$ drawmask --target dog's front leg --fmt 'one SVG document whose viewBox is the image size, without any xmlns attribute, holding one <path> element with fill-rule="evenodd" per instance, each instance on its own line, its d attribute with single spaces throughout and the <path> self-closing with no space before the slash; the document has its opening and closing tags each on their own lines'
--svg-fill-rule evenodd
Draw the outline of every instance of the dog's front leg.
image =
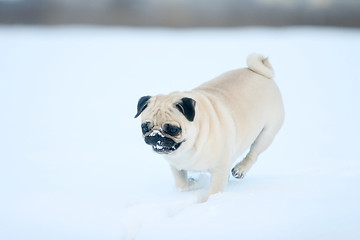
<svg viewBox="0 0 360 240">
<path fill-rule="evenodd" d="M 210 188 L 206 196 L 201 199 L 200 198 L 200 202 L 206 202 L 210 196 L 210 195 L 218 193 L 223 191 L 225 188 L 227 184 L 229 176 L 229 169 L 225 168 L 222 169 L 218 169 L 214 172 L 213 173 L 212 171 Z"/>
<path fill-rule="evenodd" d="M 172 171 L 174 178 L 176 186 L 176 187 L 182 191 L 185 191 L 190 190 L 191 184 L 188 179 L 188 175 L 187 171 L 183 170 L 179 170 L 173 166 L 170 165 L 170 167 Z"/>
</svg>

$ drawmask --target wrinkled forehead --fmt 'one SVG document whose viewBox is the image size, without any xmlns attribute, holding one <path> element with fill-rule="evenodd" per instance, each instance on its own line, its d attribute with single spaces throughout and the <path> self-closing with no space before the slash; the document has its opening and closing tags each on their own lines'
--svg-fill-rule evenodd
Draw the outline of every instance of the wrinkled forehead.
<svg viewBox="0 0 360 240">
<path fill-rule="evenodd" d="M 176 125 L 179 125 L 177 121 L 176 122 L 176 117 L 178 113 L 174 105 L 175 104 L 173 99 L 164 97 L 166 96 L 161 96 L 152 97 L 154 98 L 150 99 L 149 105 L 145 112 L 143 113 L 142 118 L 142 122 L 150 121 L 155 125 L 153 126 L 161 125 L 166 122 L 167 123 L 176 123 Z"/>
</svg>

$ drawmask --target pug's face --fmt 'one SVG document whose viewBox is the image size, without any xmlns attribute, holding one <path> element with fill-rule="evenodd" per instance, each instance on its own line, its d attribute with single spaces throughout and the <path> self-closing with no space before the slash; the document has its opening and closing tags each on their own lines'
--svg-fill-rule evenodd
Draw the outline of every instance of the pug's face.
<svg viewBox="0 0 360 240">
<path fill-rule="evenodd" d="M 135 118 L 141 114 L 142 116 L 141 128 L 145 143 L 151 146 L 154 151 L 160 154 L 171 154 L 179 150 L 178 149 L 184 148 L 188 139 L 191 138 L 191 123 L 193 122 L 195 115 L 195 100 L 185 97 L 181 98 L 177 96 L 168 96 L 160 95 L 155 97 L 147 96 L 140 98 L 137 108 L 138 111 Z"/>
</svg>

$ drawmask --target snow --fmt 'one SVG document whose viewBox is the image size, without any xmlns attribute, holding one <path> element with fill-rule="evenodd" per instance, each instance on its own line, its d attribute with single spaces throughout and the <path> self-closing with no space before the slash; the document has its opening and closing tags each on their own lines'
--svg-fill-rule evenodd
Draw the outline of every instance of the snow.
<svg viewBox="0 0 360 240">
<path fill-rule="evenodd" d="M 211 239 L 360 239 L 360 200 L 359 121 L 359 82 L 360 30 L 332 28 L 255 28 L 190 30 L 72 27 L 46 28 L 0 26 L 0 192 L 0 239 Z M 225 192 L 212 196 L 206 203 L 196 204 L 197 199 L 209 185 L 209 175 L 191 174 L 195 178 L 199 178 L 199 189 L 182 193 L 175 188 L 170 169 L 164 159 L 143 142 L 139 119 L 133 119 L 138 99 L 142 96 L 190 89 L 226 71 L 245 66 L 246 58 L 252 51 L 267 55 L 275 70 L 275 80 L 282 91 L 286 112 L 285 124 L 270 148 L 261 157 L 243 180 L 231 178 Z"/>
</svg>

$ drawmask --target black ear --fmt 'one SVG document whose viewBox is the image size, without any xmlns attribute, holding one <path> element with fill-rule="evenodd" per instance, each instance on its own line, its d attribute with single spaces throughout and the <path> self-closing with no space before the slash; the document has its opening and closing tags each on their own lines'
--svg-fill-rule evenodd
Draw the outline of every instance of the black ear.
<svg viewBox="0 0 360 240">
<path fill-rule="evenodd" d="M 144 96 L 140 98 L 137 105 L 137 115 L 136 113 L 135 118 L 137 118 L 144 110 L 147 107 L 148 101 L 151 97 L 152 96 Z"/>
<path fill-rule="evenodd" d="M 195 108 L 196 102 L 194 99 L 185 97 L 180 100 L 182 101 L 176 104 L 176 108 L 190 121 L 193 121 L 195 116 Z"/>
</svg>

